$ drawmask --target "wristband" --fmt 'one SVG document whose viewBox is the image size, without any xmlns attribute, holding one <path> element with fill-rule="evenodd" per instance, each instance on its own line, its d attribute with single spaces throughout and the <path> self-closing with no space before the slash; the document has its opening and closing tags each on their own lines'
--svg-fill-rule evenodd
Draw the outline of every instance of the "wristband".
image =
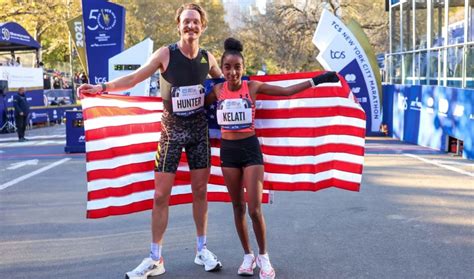
<svg viewBox="0 0 474 279">
<path fill-rule="evenodd" d="M 100 83 L 101 87 L 101 92 L 105 92 L 106 90 L 106 84 L 104 83 Z"/>
</svg>

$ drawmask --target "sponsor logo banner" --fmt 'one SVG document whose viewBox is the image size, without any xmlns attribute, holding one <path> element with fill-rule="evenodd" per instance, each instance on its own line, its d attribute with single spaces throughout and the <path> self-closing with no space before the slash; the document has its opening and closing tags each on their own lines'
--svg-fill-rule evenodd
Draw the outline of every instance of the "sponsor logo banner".
<svg viewBox="0 0 474 279">
<path fill-rule="evenodd" d="M 376 65 L 376 58 L 362 31 L 355 22 L 347 26 L 339 19 L 328 10 L 324 10 L 313 38 L 313 42 L 320 51 L 317 59 L 326 70 L 331 70 L 336 71 L 343 75 L 347 81 L 353 93 L 361 104 L 367 115 L 367 132 L 378 132 L 382 121 L 381 98 L 381 87 L 379 73 L 373 70 Z"/>
<path fill-rule="evenodd" d="M 121 52 L 124 47 L 125 19 L 125 10 L 122 6 L 102 0 L 82 0 L 83 16 L 85 35 L 86 51 L 87 55 L 89 78 L 90 82 L 95 84 L 108 81 L 108 59 Z"/>
</svg>

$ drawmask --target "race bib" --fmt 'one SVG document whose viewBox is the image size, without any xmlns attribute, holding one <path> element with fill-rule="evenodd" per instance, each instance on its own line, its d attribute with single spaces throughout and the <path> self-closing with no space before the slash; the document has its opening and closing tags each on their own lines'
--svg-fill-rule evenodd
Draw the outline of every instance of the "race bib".
<svg viewBox="0 0 474 279">
<path fill-rule="evenodd" d="M 173 114 L 180 116 L 189 116 L 195 113 L 203 110 L 204 106 L 205 91 L 203 85 L 195 85 L 191 86 L 171 87 L 171 93 Z"/>
<path fill-rule="evenodd" d="M 251 127 L 252 123 L 252 104 L 250 100 L 246 99 L 226 99 L 218 102 L 216 114 L 218 123 L 223 129 L 228 130 L 238 130 L 247 128 Z"/>
</svg>

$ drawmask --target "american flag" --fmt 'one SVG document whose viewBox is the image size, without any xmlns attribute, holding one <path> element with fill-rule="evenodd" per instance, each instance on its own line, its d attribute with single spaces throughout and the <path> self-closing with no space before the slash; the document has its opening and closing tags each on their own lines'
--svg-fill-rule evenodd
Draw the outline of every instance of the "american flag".
<svg viewBox="0 0 474 279">
<path fill-rule="evenodd" d="M 365 113 L 355 100 L 344 80 L 339 84 L 324 84 L 316 88 L 308 89 L 290 97 L 277 97 L 260 94 L 256 103 L 257 109 L 255 126 L 262 148 L 265 164 L 264 189 L 263 202 L 269 202 L 271 190 L 298 191 L 302 190 L 315 191 L 330 187 L 335 187 L 358 192 L 361 181 L 365 139 Z M 154 157 L 160 135 L 160 121 L 163 108 L 160 97 L 135 97 L 115 95 L 91 95 L 85 94 L 82 100 L 86 145 L 86 162 L 88 189 L 87 218 L 97 218 L 125 214 L 151 209 L 153 204 L 154 184 Z M 219 148 L 219 132 L 213 112 L 208 112 L 211 138 L 211 175 L 208 185 L 208 201 L 230 201 L 220 169 Z M 189 170 L 183 153 L 170 200 L 170 205 L 182 204 L 193 202 L 189 179 Z M 306 80 L 317 73 L 300 73 L 294 74 L 259 76 L 251 76 L 249 80 L 258 80 L 285 86 Z"/>
</svg>

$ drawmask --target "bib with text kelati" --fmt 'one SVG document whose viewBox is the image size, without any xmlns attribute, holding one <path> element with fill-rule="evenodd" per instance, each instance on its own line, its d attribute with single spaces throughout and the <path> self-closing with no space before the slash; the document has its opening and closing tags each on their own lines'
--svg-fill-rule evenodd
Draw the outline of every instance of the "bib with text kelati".
<svg viewBox="0 0 474 279">
<path fill-rule="evenodd" d="M 227 99 L 219 101 L 217 105 L 217 109 L 216 114 L 218 123 L 222 129 L 231 130 L 237 130 L 249 128 L 252 124 L 252 105 L 250 100 L 245 98 L 240 99 Z"/>
</svg>

